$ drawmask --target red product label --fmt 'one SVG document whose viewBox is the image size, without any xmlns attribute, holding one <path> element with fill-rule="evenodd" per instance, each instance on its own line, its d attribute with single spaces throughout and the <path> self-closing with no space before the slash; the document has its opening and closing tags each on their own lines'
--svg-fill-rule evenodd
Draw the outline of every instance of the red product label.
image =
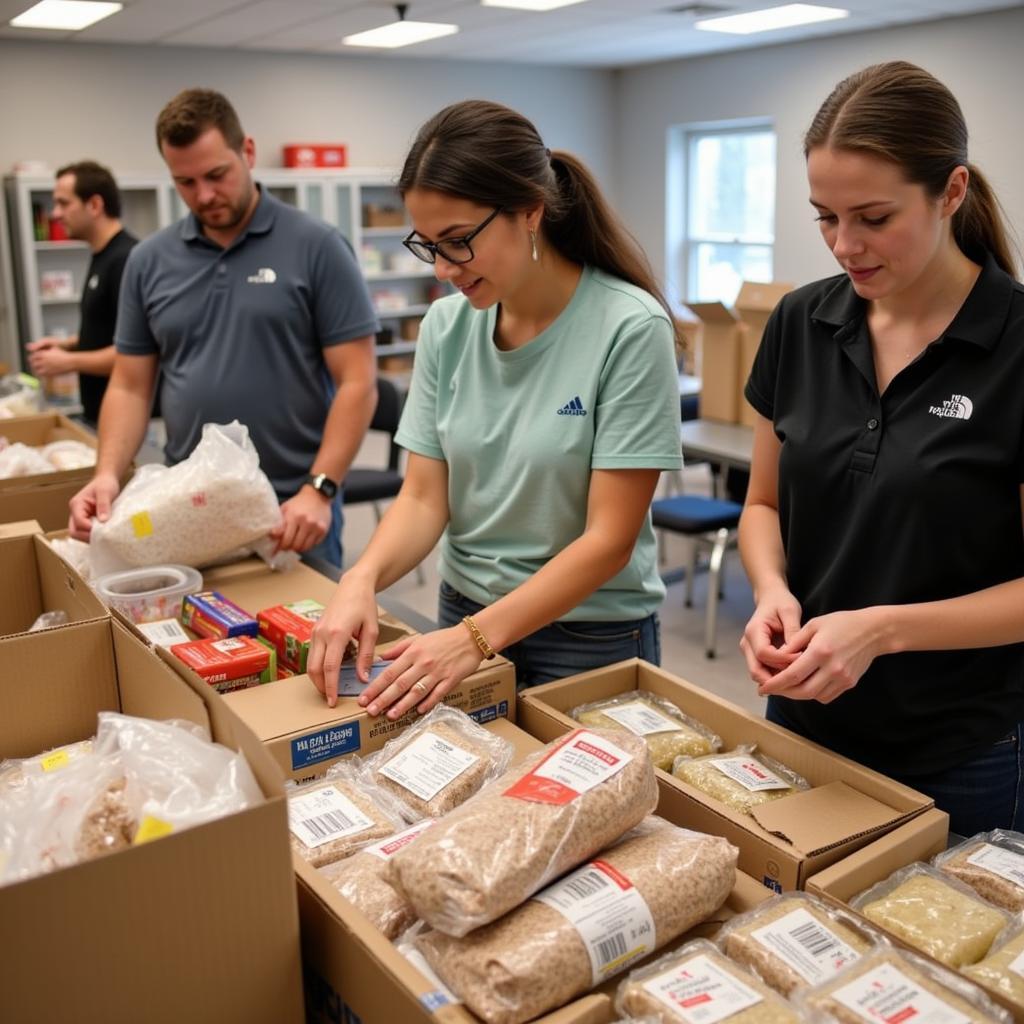
<svg viewBox="0 0 1024 1024">
<path fill-rule="evenodd" d="M 603 860 L 596 859 L 591 862 L 597 869 L 601 871 L 624 892 L 634 888 L 629 879 L 611 865 Z"/>
<path fill-rule="evenodd" d="M 269 667 L 270 652 L 261 644 L 246 635 L 222 640 L 199 640 L 173 645 L 170 649 L 171 653 L 188 665 L 201 677 L 210 682 L 226 682 L 253 675 L 257 677 Z"/>
<path fill-rule="evenodd" d="M 535 802 L 564 805 L 581 796 L 581 791 L 543 774 L 542 769 L 550 760 L 563 756 L 563 751 L 569 746 L 585 755 L 593 757 L 610 768 L 618 764 L 620 759 L 581 738 L 586 730 L 576 730 L 568 735 L 555 747 L 528 773 L 506 790 L 503 795 L 514 798 Z"/>
<path fill-rule="evenodd" d="M 583 740 L 579 740 L 574 746 L 579 749 L 603 761 L 610 766 L 614 766 L 619 760 L 615 756 L 588 743 Z"/>
</svg>

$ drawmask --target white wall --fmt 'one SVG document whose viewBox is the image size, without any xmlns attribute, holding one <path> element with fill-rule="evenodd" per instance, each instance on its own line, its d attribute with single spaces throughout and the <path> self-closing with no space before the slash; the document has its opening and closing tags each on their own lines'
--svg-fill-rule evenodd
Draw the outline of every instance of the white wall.
<svg viewBox="0 0 1024 1024">
<path fill-rule="evenodd" d="M 6 173 L 17 159 L 42 159 L 54 166 L 88 156 L 127 173 L 163 170 L 152 136 L 158 110 L 179 90 L 193 86 L 213 87 L 227 94 L 239 112 L 244 127 L 256 140 L 260 165 L 280 166 L 280 146 L 286 142 L 348 142 L 351 166 L 398 166 L 419 124 L 445 105 L 464 98 L 489 98 L 515 107 L 535 122 L 550 147 L 570 149 L 585 159 L 603 182 L 611 183 L 614 76 L 610 72 L 485 63 L 369 58 L 195 48 L 69 44 L 0 40 L 0 168 Z"/>
<path fill-rule="evenodd" d="M 629 69 L 617 74 L 616 157 L 616 192 L 623 215 L 647 249 L 659 272 L 665 270 L 666 141 L 671 125 L 754 117 L 773 118 L 778 136 L 775 279 L 801 283 L 835 272 L 835 264 L 820 238 L 809 203 L 800 139 L 819 105 L 842 77 L 871 63 L 902 58 L 924 66 L 949 86 L 961 103 L 971 133 L 970 156 L 992 182 L 1016 231 L 1024 234 L 1024 134 L 1020 129 L 1020 112 L 1024 91 L 1024 62 L 1020 54 L 1024 36 L 1024 8 L 881 31 Z"/>
</svg>

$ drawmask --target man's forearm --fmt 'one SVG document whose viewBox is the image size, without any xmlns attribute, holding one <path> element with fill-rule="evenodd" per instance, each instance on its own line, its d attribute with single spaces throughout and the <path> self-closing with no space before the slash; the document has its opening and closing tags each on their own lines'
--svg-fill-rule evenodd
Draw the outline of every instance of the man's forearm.
<svg viewBox="0 0 1024 1024">
<path fill-rule="evenodd" d="M 323 473 L 332 480 L 340 482 L 347 473 L 361 445 L 375 408 L 376 394 L 374 385 L 367 387 L 361 382 L 341 383 L 332 402 L 324 428 L 322 442 L 310 471 L 314 473 Z"/>
<path fill-rule="evenodd" d="M 98 427 L 99 447 L 96 475 L 108 473 L 119 479 L 123 477 L 144 439 L 150 416 L 152 397 L 121 386 L 115 380 L 108 386 L 101 408 Z"/>
<path fill-rule="evenodd" d="M 72 367 L 75 372 L 88 374 L 96 376 L 110 376 L 113 369 L 115 357 L 115 349 L 113 344 L 96 350 L 88 351 L 72 350 Z"/>
</svg>

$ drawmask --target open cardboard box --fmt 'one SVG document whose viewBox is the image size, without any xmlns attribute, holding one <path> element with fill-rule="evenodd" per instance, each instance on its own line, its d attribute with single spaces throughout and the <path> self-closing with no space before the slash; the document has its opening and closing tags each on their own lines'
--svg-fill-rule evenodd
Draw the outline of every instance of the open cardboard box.
<svg viewBox="0 0 1024 1024">
<path fill-rule="evenodd" d="M 460 1004 L 452 1004 L 436 985 L 402 956 L 362 913 L 340 896 L 322 874 L 297 855 L 293 855 L 298 885 L 309 1024 L 333 1024 L 346 1018 L 346 1011 L 365 1021 L 435 1021 L 447 1024 L 471 1024 L 479 1019 Z M 611 1002 L 623 974 L 591 993 L 537 1019 L 545 1024 L 605 1024 L 615 1018 Z M 771 894 L 751 878 L 738 871 L 736 885 L 717 917 L 665 948 L 670 949 L 698 935 L 711 935 L 726 919 L 755 907 Z M 516 762 L 543 746 L 540 742 L 507 721 L 496 720 L 485 727 L 513 743 Z M 664 954 L 661 949 L 651 959 Z"/>
<path fill-rule="evenodd" d="M 240 1021 L 280 1024 L 302 1021 L 300 948 L 286 809 L 279 772 L 255 737 L 208 691 L 192 688 L 116 622 L 108 618 L 11 638 L 0 644 L 0 757 L 23 757 L 95 735 L 98 711 L 115 710 L 140 717 L 185 719 L 207 726 L 216 741 L 244 753 L 267 799 L 259 806 L 123 851 L 0 888 L 0 1007 L 4 1021 L 145 1021 L 149 1024 Z"/>
<path fill-rule="evenodd" d="M 78 574 L 61 559 L 44 540 L 38 522 L 30 521 L 0 525 L 0 578 L 4 583 L 0 596 L 0 645 L 5 641 L 1 638 L 27 631 L 42 612 L 64 610 L 70 623 L 108 617 L 108 610 Z"/>
<path fill-rule="evenodd" d="M 702 418 L 754 426 L 754 413 L 743 396 L 743 389 L 750 372 L 768 317 L 779 301 L 794 286 L 780 283 L 743 282 L 732 309 L 721 302 L 687 303 L 688 307 L 702 322 L 700 360 L 702 382 L 700 412 Z"/>
<path fill-rule="evenodd" d="M 740 848 L 740 868 L 777 892 L 802 888 L 810 876 L 933 807 L 932 799 L 751 714 L 740 707 L 638 658 L 523 691 L 518 699 L 517 722 L 531 734 L 547 742 L 579 725 L 568 714 L 577 705 L 641 689 L 660 695 L 721 736 L 725 753 L 740 744 L 756 743 L 759 750 L 796 771 L 811 783 L 812 789 L 764 804 L 752 816 L 741 814 L 665 772 L 658 772 L 661 795 L 658 813 L 676 823 L 727 838 Z"/>
</svg>

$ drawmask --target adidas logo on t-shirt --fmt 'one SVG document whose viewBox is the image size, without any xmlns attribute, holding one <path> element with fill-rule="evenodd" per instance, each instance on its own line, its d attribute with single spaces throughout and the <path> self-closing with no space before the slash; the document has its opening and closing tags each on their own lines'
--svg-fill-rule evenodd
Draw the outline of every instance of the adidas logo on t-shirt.
<svg viewBox="0 0 1024 1024">
<path fill-rule="evenodd" d="M 569 416 L 586 416 L 587 412 L 583 407 L 580 397 L 577 395 L 568 403 L 558 410 L 558 415 Z"/>
</svg>

